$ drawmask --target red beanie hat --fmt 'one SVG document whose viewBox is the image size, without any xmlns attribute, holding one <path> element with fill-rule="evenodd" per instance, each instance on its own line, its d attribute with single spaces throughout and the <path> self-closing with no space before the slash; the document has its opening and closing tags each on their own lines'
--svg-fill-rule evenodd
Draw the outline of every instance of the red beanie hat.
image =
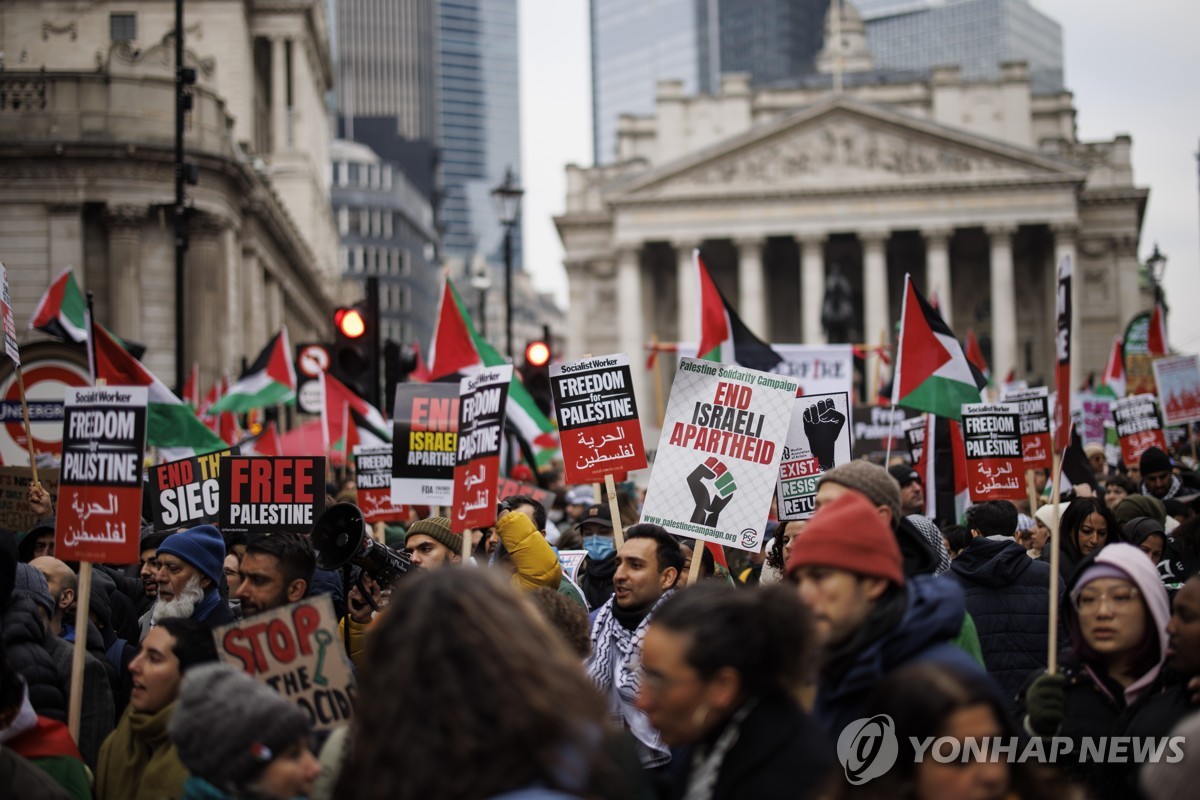
<svg viewBox="0 0 1200 800">
<path fill-rule="evenodd" d="M 822 566 L 844 570 L 858 575 L 884 578 L 899 586 L 904 586 L 901 554 L 893 532 L 880 516 L 877 508 L 859 492 L 850 491 L 825 506 L 808 522 L 795 542 L 785 570 L 789 576 L 800 566 Z"/>
</svg>

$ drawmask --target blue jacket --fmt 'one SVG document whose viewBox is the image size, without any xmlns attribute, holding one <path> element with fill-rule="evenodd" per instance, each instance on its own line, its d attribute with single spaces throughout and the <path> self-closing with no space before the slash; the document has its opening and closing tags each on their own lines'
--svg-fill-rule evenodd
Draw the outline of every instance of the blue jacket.
<svg viewBox="0 0 1200 800">
<path fill-rule="evenodd" d="M 963 591 L 955 581 L 928 575 L 908 578 L 903 595 L 898 599 L 903 605 L 897 624 L 884 624 L 882 633 L 868 642 L 852 641 L 850 651 L 825 664 L 818 681 L 813 714 L 835 742 L 846 725 L 864 716 L 867 701 L 877 684 L 893 670 L 909 664 L 933 662 L 945 665 L 971 676 L 984 677 L 984 672 L 976 661 L 964 651 L 949 643 L 961 630 L 964 614 Z M 867 619 L 855 639 L 863 638 L 864 631 L 880 628 L 878 620 Z M 882 597 L 872 616 L 885 613 Z"/>
<path fill-rule="evenodd" d="M 973 539 L 952 563 L 951 574 L 963 587 L 967 609 L 976 624 L 986 669 L 1001 689 L 1008 708 L 1015 711 L 1018 695 L 1031 672 L 1045 669 L 1047 661 L 1050 568 L 1048 564 L 1030 558 L 1025 549 L 1013 540 L 996 541 L 981 536 Z"/>
</svg>

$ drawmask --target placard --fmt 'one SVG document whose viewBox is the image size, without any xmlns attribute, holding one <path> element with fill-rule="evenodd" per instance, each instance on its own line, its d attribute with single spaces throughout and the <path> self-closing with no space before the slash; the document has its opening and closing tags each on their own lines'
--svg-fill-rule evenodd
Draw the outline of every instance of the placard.
<svg viewBox="0 0 1200 800">
<path fill-rule="evenodd" d="M 1006 391 L 1001 398 L 1003 402 L 1017 404 L 1020 415 L 1020 431 L 1024 465 L 1024 469 L 1048 469 L 1052 467 L 1052 441 L 1050 431 L 1049 404 L 1049 387 L 1035 387 L 1031 389 L 1016 391 Z"/>
<path fill-rule="evenodd" d="M 2 324 L 5 354 L 13 361 L 15 365 L 20 366 L 20 353 L 16 335 L 15 319 L 10 292 L 7 270 L 0 262 L 0 324 Z"/>
<path fill-rule="evenodd" d="M 640 469 L 647 467 L 628 357 L 625 353 L 587 358 L 563 364 L 550 364 L 550 381 L 556 418 L 558 423 L 566 483 L 573 484 L 603 482 L 605 475 Z"/>
<path fill-rule="evenodd" d="M 548 511 L 552 508 L 556 498 L 556 493 L 543 489 L 536 485 L 518 481 L 507 476 L 500 476 L 497 485 L 497 496 L 501 501 L 506 497 L 517 495 L 523 495 L 530 496 L 539 503 Z"/>
<path fill-rule="evenodd" d="M 355 694 L 353 675 L 337 634 L 338 629 L 331 598 L 327 595 L 317 595 L 276 609 L 247 617 L 235 623 L 215 628 L 213 634 L 221 660 L 244 671 L 257 680 L 270 686 L 305 711 L 314 730 L 328 730 L 347 724 L 351 717 Z"/>
<path fill-rule="evenodd" d="M 1079 420 L 1076 426 L 1081 435 L 1084 444 L 1105 442 L 1105 427 L 1112 424 L 1112 405 L 1115 401 L 1113 397 L 1092 393 L 1081 393 L 1073 394 L 1073 402 L 1078 404 L 1079 414 Z"/>
<path fill-rule="evenodd" d="M 294 457 L 267 457 L 225 456 L 220 466 L 220 526 L 224 532 L 271 533 L 289 532 L 308 534 L 325 508 L 325 458 L 312 456 Z"/>
<path fill-rule="evenodd" d="M 777 481 L 782 448 L 791 420 L 798 383 L 791 379 L 738 366 L 724 365 L 696 359 L 681 359 L 674 380 L 642 515 L 642 522 L 657 524 L 677 534 L 750 551 L 761 550 L 772 495 Z"/>
<path fill-rule="evenodd" d="M 495 524 L 499 497 L 497 492 L 507 396 L 512 376 L 512 365 L 485 368 L 460 381 L 457 453 L 454 476 L 453 508 L 451 518 L 451 531 L 458 533 L 474 528 L 486 528 Z"/>
<path fill-rule="evenodd" d="M 815 498 L 819 477 L 836 466 L 851 461 L 852 453 L 849 394 L 843 392 L 834 394 L 806 395 L 795 398 L 789 429 L 781 456 L 778 486 L 778 517 L 780 521 L 807 519 L 815 513 Z"/>
<path fill-rule="evenodd" d="M 1200 419 L 1200 358 L 1196 354 L 1156 358 L 1152 365 L 1161 409 L 1165 426 L 1183 425 Z"/>
<path fill-rule="evenodd" d="M 892 452 L 898 451 L 904 444 L 904 421 L 919 415 L 919 412 L 903 408 L 874 406 L 870 407 L 857 406 L 852 409 L 853 425 L 853 458 L 867 458 L 881 463 L 890 446 Z"/>
<path fill-rule="evenodd" d="M 143 481 L 142 466 L 144 456 L 148 389 L 144 386 L 69 389 L 65 395 L 62 461 L 56 523 L 55 554 L 60 560 L 118 564 L 137 563 L 139 555 Z"/>
<path fill-rule="evenodd" d="M 31 482 L 31 470 L 27 467 L 16 467 L 0 466 L 0 527 L 13 531 L 29 531 L 41 518 L 31 510 L 27 501 L 29 486 Z M 39 482 L 50 495 L 53 508 L 58 506 L 59 480 L 60 470 L 56 468 L 47 469 L 39 468 L 38 472 Z"/>
<path fill-rule="evenodd" d="M 927 414 L 922 415 L 904 420 L 902 427 L 911 462 L 915 467 L 921 464 L 924 452 L 927 424 Z"/>
<path fill-rule="evenodd" d="M 1122 460 L 1126 466 L 1138 466 L 1142 453 L 1151 447 L 1158 447 L 1165 452 L 1167 447 L 1159 412 L 1157 397 L 1152 394 L 1139 394 L 1116 401 L 1113 408 L 1113 416 L 1120 445 Z"/>
<path fill-rule="evenodd" d="M 975 502 L 989 500 L 1020 500 L 1026 495 L 1019 407 L 1013 403 L 975 403 L 962 405 L 962 429 L 966 459 L 968 488 L 971 500 Z"/>
<path fill-rule="evenodd" d="M 393 446 L 391 498 L 393 504 L 448 505 L 452 503 L 459 409 L 459 387 L 457 383 L 437 383 L 415 384 L 402 383 L 396 386 L 393 420 Z"/>
<path fill-rule="evenodd" d="M 220 501 L 220 473 L 221 457 L 239 453 L 235 448 L 157 465 L 148 470 L 149 507 L 153 516 L 152 522 L 156 531 L 170 531 L 191 527 L 198 524 L 215 522 L 219 519 Z"/>
<path fill-rule="evenodd" d="M 578 581 L 578 571 L 587 554 L 587 550 L 558 550 L 559 560 L 565 574 L 573 581 Z"/>
<path fill-rule="evenodd" d="M 1062 453 L 1070 442 L 1071 387 L 1070 377 L 1072 350 L 1072 325 L 1073 313 L 1071 296 L 1073 275 L 1073 261 L 1071 255 L 1063 255 L 1058 262 L 1056 297 L 1056 325 L 1055 350 L 1056 400 L 1054 414 L 1055 427 L 1053 445 L 1056 451 Z"/>
<path fill-rule="evenodd" d="M 407 519 L 408 511 L 407 506 L 394 504 L 392 498 L 393 447 L 390 445 L 382 447 L 373 447 L 358 445 L 353 448 L 357 497 L 357 504 L 362 512 L 365 522 L 372 524 L 378 522 L 401 521 Z"/>
<path fill-rule="evenodd" d="M 791 343 L 771 343 L 771 347 L 783 360 L 771 369 L 771 373 L 791 378 L 797 382 L 798 395 L 845 393 L 852 395 L 854 375 L 853 360 L 853 346 L 849 344 L 816 345 Z M 680 343 L 676 350 L 680 358 L 694 358 L 697 354 L 697 343 Z"/>
</svg>

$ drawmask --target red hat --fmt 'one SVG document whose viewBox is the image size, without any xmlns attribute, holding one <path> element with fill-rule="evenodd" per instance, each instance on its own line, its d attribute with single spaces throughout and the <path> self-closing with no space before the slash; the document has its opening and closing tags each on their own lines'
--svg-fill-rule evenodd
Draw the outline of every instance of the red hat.
<svg viewBox="0 0 1200 800">
<path fill-rule="evenodd" d="M 880 516 L 877 508 L 859 492 L 847 492 L 840 497 L 826 505 L 810 520 L 794 543 L 786 571 L 789 576 L 800 566 L 822 566 L 844 570 L 858 575 L 884 578 L 900 586 L 904 586 L 903 560 L 893 532 Z"/>
</svg>

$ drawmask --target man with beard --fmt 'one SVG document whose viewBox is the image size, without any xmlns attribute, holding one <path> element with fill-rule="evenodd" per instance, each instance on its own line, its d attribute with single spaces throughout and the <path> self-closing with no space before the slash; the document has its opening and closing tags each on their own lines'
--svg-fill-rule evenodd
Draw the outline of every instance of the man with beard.
<svg viewBox="0 0 1200 800">
<path fill-rule="evenodd" d="M 139 615 L 149 610 L 157 596 L 157 548 L 166 539 L 166 534 L 153 532 L 145 532 L 141 535 L 138 574 L 145 592 L 144 607 L 140 601 L 137 606 Z"/>
<path fill-rule="evenodd" d="M 157 600 L 148 614 L 151 627 L 163 618 L 191 618 L 202 622 L 211 629 L 235 621 L 233 613 L 218 591 L 225 555 L 224 541 L 218 530 L 212 525 L 202 525 L 169 535 L 157 550 Z"/>
<path fill-rule="evenodd" d="M 293 533 L 281 533 L 262 537 L 248 544 L 238 570 L 241 581 L 235 596 L 240 600 L 244 617 L 281 607 L 307 596 L 316 566 L 315 555 L 308 539 Z"/>
</svg>

